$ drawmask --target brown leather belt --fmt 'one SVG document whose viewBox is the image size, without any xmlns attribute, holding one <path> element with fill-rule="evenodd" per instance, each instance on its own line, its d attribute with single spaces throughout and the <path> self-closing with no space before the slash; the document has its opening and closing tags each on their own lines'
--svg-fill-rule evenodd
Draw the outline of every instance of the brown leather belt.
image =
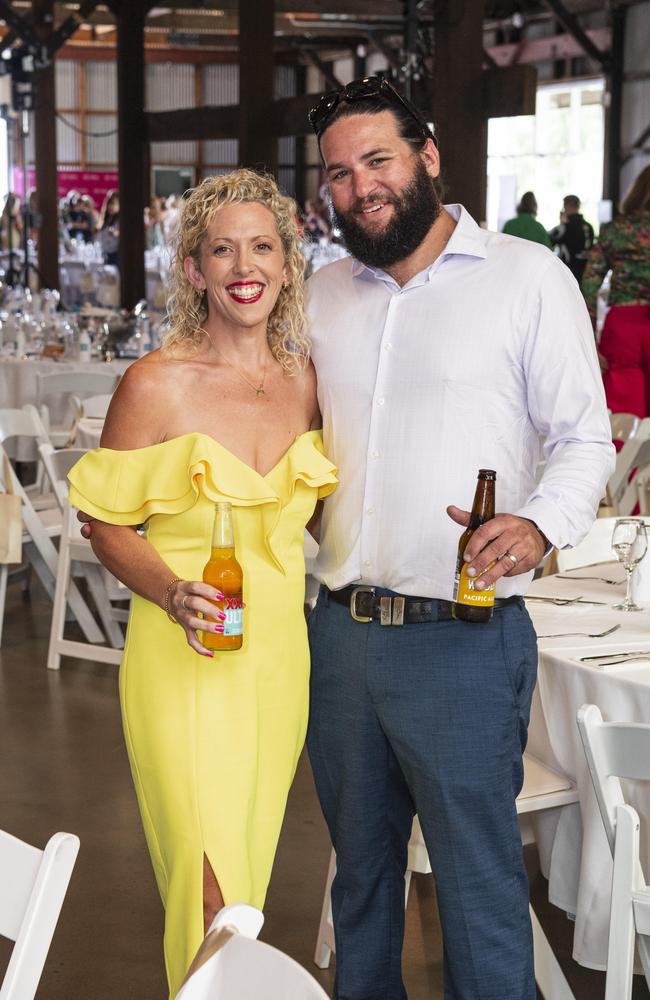
<svg viewBox="0 0 650 1000">
<path fill-rule="evenodd" d="M 348 608 L 353 619 L 364 622 L 378 621 L 383 625 L 400 625 L 452 620 L 452 602 L 446 600 L 396 595 L 377 595 L 375 587 L 359 586 L 349 586 L 339 590 L 327 591 L 329 599 Z M 522 600 L 518 595 L 505 598 L 496 598 L 494 604 L 496 610 Z"/>
</svg>

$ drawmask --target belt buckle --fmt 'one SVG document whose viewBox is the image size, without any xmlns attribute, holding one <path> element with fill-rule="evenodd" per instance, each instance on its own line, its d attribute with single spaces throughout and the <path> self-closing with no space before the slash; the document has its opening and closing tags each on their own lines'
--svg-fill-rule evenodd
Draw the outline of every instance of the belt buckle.
<svg viewBox="0 0 650 1000">
<path fill-rule="evenodd" d="M 362 593 L 375 594 L 375 588 L 364 586 L 354 588 L 351 594 L 349 607 L 351 616 L 355 621 L 364 622 L 366 623 L 372 621 L 372 617 L 363 616 L 357 615 L 356 606 L 357 596 Z"/>
</svg>

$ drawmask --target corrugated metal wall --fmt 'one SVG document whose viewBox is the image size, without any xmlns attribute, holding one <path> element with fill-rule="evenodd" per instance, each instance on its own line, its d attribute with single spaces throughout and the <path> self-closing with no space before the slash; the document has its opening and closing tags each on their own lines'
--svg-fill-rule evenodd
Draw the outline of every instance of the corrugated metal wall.
<svg viewBox="0 0 650 1000">
<path fill-rule="evenodd" d="M 192 107 L 195 103 L 195 67 L 190 64 L 166 64 L 147 64 L 145 75 L 145 108 L 149 111 L 161 111 Z M 161 164 L 188 165 L 196 165 L 198 150 L 197 142 L 176 142 L 164 143 L 151 143 L 151 165 Z"/>
<path fill-rule="evenodd" d="M 88 110 L 112 110 L 117 111 L 117 68 L 115 63 L 103 61 L 89 61 L 84 64 L 86 77 L 85 87 L 86 93 L 86 106 Z"/>
<path fill-rule="evenodd" d="M 115 63 L 106 61 L 89 61 L 83 64 L 72 60 L 57 60 L 55 64 L 57 105 L 65 121 L 57 119 L 57 159 L 63 165 L 79 165 L 84 145 L 87 166 L 116 167 L 118 154 L 117 137 L 117 115 L 98 112 L 117 112 L 117 75 Z M 162 111 L 194 106 L 196 91 L 195 73 L 201 73 L 200 88 L 202 104 L 219 106 L 236 105 L 239 99 L 239 67 L 235 64 L 219 64 L 196 67 L 189 63 L 154 63 L 145 67 L 145 108 L 150 111 Z M 200 145 L 204 174 L 221 173 L 238 164 L 238 140 L 206 140 Z M 200 147 L 194 142 L 172 142 L 151 144 L 151 165 L 196 166 Z M 295 138 L 285 137 L 279 140 L 279 161 L 282 187 L 290 194 L 295 190 Z M 296 67 L 276 66 L 274 74 L 274 98 L 294 97 L 296 91 Z M 80 128 L 80 116 L 74 109 L 78 108 L 82 82 L 81 73 L 85 73 L 86 133 L 84 144 L 75 127 Z M 33 139 L 30 135 L 27 148 L 29 160 L 33 162 Z"/>
<path fill-rule="evenodd" d="M 86 157 L 88 165 L 113 165 L 117 163 L 118 155 L 117 127 L 118 123 L 117 115 L 102 115 L 86 114 L 85 126 L 88 133 L 96 133 L 96 135 L 86 135 Z"/>
<path fill-rule="evenodd" d="M 59 163 L 73 164 L 81 162 L 81 134 L 75 130 L 80 128 L 80 116 L 71 112 L 63 112 L 62 117 L 57 118 L 56 125 L 57 159 Z"/>
<path fill-rule="evenodd" d="M 65 60 L 55 60 L 55 82 L 57 107 L 61 109 L 73 109 L 77 107 L 79 102 L 80 78 L 80 65 L 77 61 Z"/>
<path fill-rule="evenodd" d="M 195 67 L 191 64 L 169 63 L 146 64 L 145 73 L 145 109 L 149 111 L 157 111 L 172 110 L 194 106 Z"/>
<path fill-rule="evenodd" d="M 232 167 L 236 166 L 238 161 L 238 139 L 227 140 L 213 140 L 203 142 L 203 150 L 202 152 L 204 164 L 208 166 L 213 166 L 217 165 L 221 166 Z"/>
<path fill-rule="evenodd" d="M 239 69 L 237 65 L 217 64 L 201 67 L 203 104 L 218 106 L 238 104 L 239 98 Z"/>
</svg>

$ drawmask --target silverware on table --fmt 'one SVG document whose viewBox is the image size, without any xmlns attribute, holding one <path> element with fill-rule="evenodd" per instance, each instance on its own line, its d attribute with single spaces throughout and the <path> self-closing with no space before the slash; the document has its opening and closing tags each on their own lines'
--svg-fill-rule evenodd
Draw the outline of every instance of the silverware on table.
<svg viewBox="0 0 650 1000">
<path fill-rule="evenodd" d="M 586 599 L 581 596 L 572 598 L 555 597 L 549 596 L 525 595 L 525 600 L 551 603 L 558 607 L 569 606 L 576 604 L 606 606 L 608 602 L 590 600 Z"/>
<path fill-rule="evenodd" d="M 585 580 L 601 581 L 611 585 L 618 585 L 624 583 L 624 580 L 618 580 L 596 576 L 573 576 L 556 574 L 557 579 L 578 581 Z"/>
<path fill-rule="evenodd" d="M 609 666 L 624 664 L 628 662 L 643 660 L 648 661 L 650 657 L 648 654 L 637 654 L 632 656 L 628 656 L 612 660 L 600 661 L 589 665 L 597 669 Z"/>
<path fill-rule="evenodd" d="M 606 659 L 621 661 L 630 658 L 645 658 L 650 657 L 650 650 L 645 651 L 641 650 L 611 651 L 595 655 L 580 657 L 580 662 L 600 661 Z"/>
<path fill-rule="evenodd" d="M 573 637 L 602 638 L 612 634 L 620 628 L 621 624 L 617 624 L 602 632 L 598 633 L 591 633 L 577 632 L 554 634 L 538 635 L 537 638 L 542 639 L 558 638 Z"/>
</svg>

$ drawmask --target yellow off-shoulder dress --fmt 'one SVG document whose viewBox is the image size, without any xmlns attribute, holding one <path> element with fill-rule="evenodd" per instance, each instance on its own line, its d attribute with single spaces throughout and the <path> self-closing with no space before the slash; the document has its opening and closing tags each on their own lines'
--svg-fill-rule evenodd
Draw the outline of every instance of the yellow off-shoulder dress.
<svg viewBox="0 0 650 1000">
<path fill-rule="evenodd" d="M 319 499 L 336 489 L 335 468 L 323 454 L 319 430 L 300 435 L 268 475 L 262 476 L 207 434 L 192 433 L 152 446 L 122 452 L 101 448 L 88 452 L 70 472 L 70 502 L 98 519 L 118 525 L 146 524 L 146 536 L 177 577 L 199 581 L 209 556 L 215 502 L 226 500 L 233 504 L 236 552 L 244 573 L 244 639 L 242 649 L 203 657 L 187 646 L 183 630 L 171 622 L 159 607 L 134 594 L 120 674 L 120 693 L 125 737 L 148 846 L 166 913 L 164 951 L 171 998 L 175 996 L 203 936 L 203 854 L 208 858 L 226 903 L 241 901 L 263 907 L 287 798 L 305 736 L 308 707 L 309 654 L 304 616 L 304 529 Z"/>
</svg>

